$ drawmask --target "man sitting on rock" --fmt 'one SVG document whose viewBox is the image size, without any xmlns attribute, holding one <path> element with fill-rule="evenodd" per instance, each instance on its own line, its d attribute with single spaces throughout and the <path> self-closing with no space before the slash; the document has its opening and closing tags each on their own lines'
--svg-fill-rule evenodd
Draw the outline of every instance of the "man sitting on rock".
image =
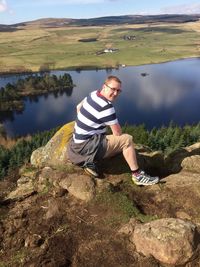
<svg viewBox="0 0 200 267">
<path fill-rule="evenodd" d="M 121 87 L 121 82 L 119 78 L 115 76 L 109 76 L 105 81 L 101 89 L 92 92 L 82 101 L 77 106 L 77 118 L 75 124 L 73 136 L 70 141 L 68 147 L 68 157 L 71 162 L 80 166 L 89 174 L 95 177 L 99 177 L 99 174 L 97 170 L 97 162 L 101 159 L 111 157 L 121 152 L 122 152 L 124 157 L 130 168 L 133 182 L 138 185 L 151 185 L 159 182 L 159 177 L 152 177 L 148 175 L 138 167 L 132 136 L 127 134 L 123 134 L 121 127 L 116 116 L 115 110 L 112 103 L 120 94 L 122 90 Z M 112 132 L 112 135 L 106 135 L 106 127 L 109 126 Z"/>
</svg>

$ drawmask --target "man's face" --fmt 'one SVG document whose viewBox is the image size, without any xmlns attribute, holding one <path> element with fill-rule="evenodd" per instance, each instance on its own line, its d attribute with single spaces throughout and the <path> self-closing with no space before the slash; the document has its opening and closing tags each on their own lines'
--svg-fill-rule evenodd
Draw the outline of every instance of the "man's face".
<svg viewBox="0 0 200 267">
<path fill-rule="evenodd" d="M 112 102 L 114 101 L 121 92 L 121 84 L 114 80 L 112 80 L 106 83 L 104 83 L 103 87 L 101 92 L 105 98 Z"/>
</svg>

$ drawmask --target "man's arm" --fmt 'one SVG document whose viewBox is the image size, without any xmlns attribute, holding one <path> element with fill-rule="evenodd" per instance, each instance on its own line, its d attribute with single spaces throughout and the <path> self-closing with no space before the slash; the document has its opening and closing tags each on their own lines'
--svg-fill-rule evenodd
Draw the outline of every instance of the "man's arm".
<svg viewBox="0 0 200 267">
<path fill-rule="evenodd" d="M 122 130 L 120 124 L 116 123 L 118 124 L 110 125 L 111 130 L 113 134 L 113 135 L 120 136 L 122 134 Z"/>
<path fill-rule="evenodd" d="M 77 114 L 79 112 L 83 104 L 83 100 L 76 106 Z"/>
</svg>

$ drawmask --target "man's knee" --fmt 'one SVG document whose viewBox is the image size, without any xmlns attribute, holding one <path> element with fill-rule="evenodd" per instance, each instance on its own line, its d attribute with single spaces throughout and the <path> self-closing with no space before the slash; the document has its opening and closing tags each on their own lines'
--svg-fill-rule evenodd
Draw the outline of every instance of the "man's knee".
<svg viewBox="0 0 200 267">
<path fill-rule="evenodd" d="M 131 135 L 127 134 L 122 134 L 124 141 L 124 145 L 125 143 L 124 147 L 126 148 L 132 145 L 133 145 L 133 137 Z"/>
</svg>

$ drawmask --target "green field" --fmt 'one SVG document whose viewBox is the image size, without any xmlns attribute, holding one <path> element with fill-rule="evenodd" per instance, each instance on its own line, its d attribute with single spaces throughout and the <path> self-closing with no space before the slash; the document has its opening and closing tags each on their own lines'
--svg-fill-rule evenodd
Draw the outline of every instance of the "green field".
<svg viewBox="0 0 200 267">
<path fill-rule="evenodd" d="M 117 67 L 120 65 L 137 65 L 162 62 L 183 58 L 200 56 L 200 32 L 199 30 L 200 22 L 193 23 L 165 24 L 152 24 L 148 25 L 144 24 L 130 25 L 76 27 L 68 26 L 60 28 L 44 28 L 33 26 L 26 27 L 13 32 L 0 32 L 0 72 L 19 72 L 28 70 L 37 71 L 47 68 L 54 69 L 61 69 L 68 68 L 72 69 L 85 68 L 104 68 Z M 106 48 L 113 48 L 118 50 L 112 53 L 104 53 L 100 55 L 95 55 Z M 79 39 L 97 38 L 97 41 L 89 42 L 80 42 Z M 125 40 L 123 36 L 134 36 L 134 40 Z"/>
</svg>

